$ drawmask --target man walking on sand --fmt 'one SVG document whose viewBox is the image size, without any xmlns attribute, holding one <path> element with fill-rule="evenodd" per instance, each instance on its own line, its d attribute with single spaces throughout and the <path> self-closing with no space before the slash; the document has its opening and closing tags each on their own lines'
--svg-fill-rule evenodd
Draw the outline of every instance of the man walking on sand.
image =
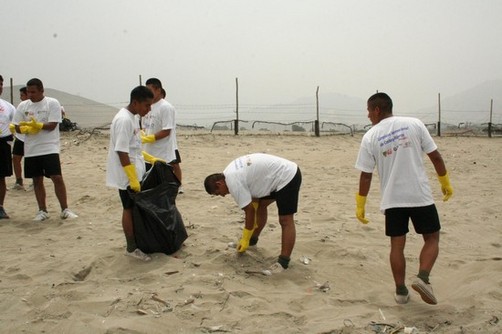
<svg viewBox="0 0 502 334">
<path fill-rule="evenodd" d="M 422 234 L 424 242 L 419 259 L 419 271 L 411 286 L 418 292 L 423 300 L 429 304 L 438 304 L 429 280 L 429 276 L 439 252 L 439 233 L 441 226 L 423 162 L 423 153 L 427 154 L 433 165 L 438 176 L 444 196 L 443 200 L 447 201 L 453 194 L 445 164 L 431 136 L 423 123 L 415 118 L 393 116 L 392 110 L 393 104 L 391 98 L 386 93 L 376 93 L 369 98 L 367 104 L 368 117 L 373 126 L 363 137 L 355 167 L 361 171 L 358 193 L 356 195 L 356 216 L 364 225 L 368 223 L 365 214 L 365 204 L 371 183 L 373 170 L 376 166 L 380 179 L 381 200 L 380 209 L 385 215 L 385 234 L 390 237 L 390 262 L 395 284 L 395 301 L 399 304 L 406 304 L 410 298 L 405 282 L 406 262 L 404 252 L 409 219 L 411 218 L 416 233 Z"/>
</svg>

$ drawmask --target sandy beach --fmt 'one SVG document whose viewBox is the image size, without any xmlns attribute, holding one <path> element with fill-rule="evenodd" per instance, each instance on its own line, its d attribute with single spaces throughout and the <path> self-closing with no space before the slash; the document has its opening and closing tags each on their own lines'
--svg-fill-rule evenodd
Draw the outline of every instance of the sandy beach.
<svg viewBox="0 0 502 334">
<path fill-rule="evenodd" d="M 12 219 L 0 221 L 0 333 L 355 333 L 402 333 L 406 331 L 417 333 L 502 333 L 502 253 L 501 228 L 502 138 L 443 137 L 435 139 L 449 170 L 455 194 L 448 202 L 441 202 L 440 187 L 430 162 L 426 162 L 442 225 L 439 257 L 430 278 L 439 303 L 435 307 L 424 303 L 413 290 L 409 304 L 399 305 L 393 300 L 394 286 L 388 260 L 389 240 L 384 234 L 384 217 L 378 210 L 379 199 L 378 179 L 375 175 L 367 206 L 368 225 L 361 225 L 354 216 L 354 195 L 358 187 L 359 173 L 354 167 L 361 135 L 312 137 L 307 135 L 221 135 L 186 130 L 178 133 L 185 193 L 178 196 L 177 203 L 189 235 L 182 249 L 173 255 L 154 254 L 152 262 L 146 263 L 124 256 L 125 242 L 120 221 L 121 205 L 117 191 L 104 186 L 108 140 L 106 132 L 81 132 L 63 133 L 61 139 L 61 159 L 70 207 L 81 217 L 71 221 L 60 221 L 58 204 L 50 180 L 45 181 L 50 219 L 41 223 L 32 222 L 37 210 L 34 192 L 8 190 L 4 207 Z M 253 152 L 263 152 L 281 156 L 298 163 L 303 173 L 299 212 L 296 216 L 297 238 L 289 270 L 275 276 L 245 273 L 265 269 L 275 260 L 280 248 L 280 232 L 275 205 L 270 206 L 268 223 L 257 246 L 239 257 L 229 243 L 238 241 L 243 227 L 243 215 L 231 197 L 212 197 L 205 193 L 203 182 L 206 175 L 221 171 L 234 157 Z M 422 245 L 422 239 L 411 231 L 406 247 L 408 287 L 418 268 L 418 253 Z M 8 178 L 8 187 L 15 179 Z"/>
</svg>

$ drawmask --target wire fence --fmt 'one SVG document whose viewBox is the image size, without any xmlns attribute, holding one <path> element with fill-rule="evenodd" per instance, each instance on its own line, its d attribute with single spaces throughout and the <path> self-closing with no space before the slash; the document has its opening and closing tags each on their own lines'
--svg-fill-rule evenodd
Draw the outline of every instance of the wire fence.
<svg viewBox="0 0 502 334">
<path fill-rule="evenodd" d="M 176 105 L 178 125 L 185 128 L 224 132 L 237 134 L 241 132 L 275 132 L 284 133 L 291 132 L 312 134 L 316 132 L 316 117 L 315 113 L 316 105 L 312 104 L 286 104 L 270 106 L 266 105 L 247 105 L 239 106 L 239 113 L 240 119 L 236 119 L 235 105 Z M 502 113 L 488 110 L 474 110 L 444 109 L 440 111 L 422 111 L 415 114 L 401 115 L 419 118 L 426 125 L 432 135 L 443 136 L 502 136 Z M 319 133 L 329 135 L 337 134 L 350 135 L 367 131 L 371 126 L 367 117 L 367 112 L 363 109 L 324 108 L 320 109 L 319 126 Z"/>
<path fill-rule="evenodd" d="M 177 124 L 180 128 L 196 131 L 215 131 L 238 134 L 243 132 L 254 133 L 302 133 L 310 135 L 352 135 L 365 132 L 371 127 L 364 102 L 359 109 L 359 103 L 343 105 L 332 100 L 331 105 L 311 103 L 253 104 L 228 103 L 224 104 L 175 104 Z M 502 136 L 502 110 L 500 106 L 494 108 L 493 100 L 486 103 L 486 108 L 469 107 L 463 108 L 464 104 L 443 103 L 431 108 L 419 110 L 411 114 L 394 113 L 397 115 L 416 117 L 426 124 L 431 134 L 439 136 L 477 136 L 498 137 Z M 65 108 L 69 117 L 83 128 L 106 127 L 119 109 L 127 105 L 126 101 L 101 103 L 47 88 L 48 95 L 57 98 Z M 9 87 L 4 88 L 4 96 L 12 95 L 14 105 L 19 103 L 18 95 L 9 94 Z M 10 88 L 17 93 L 20 86 L 15 86 Z"/>
</svg>

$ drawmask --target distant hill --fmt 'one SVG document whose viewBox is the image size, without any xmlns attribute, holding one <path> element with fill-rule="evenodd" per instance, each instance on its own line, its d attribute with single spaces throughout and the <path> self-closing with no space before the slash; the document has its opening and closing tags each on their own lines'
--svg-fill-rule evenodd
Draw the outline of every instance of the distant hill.
<svg viewBox="0 0 502 334">
<path fill-rule="evenodd" d="M 95 101 L 75 95 L 70 94 L 65 92 L 49 88 L 45 88 L 45 95 L 51 97 L 56 98 L 64 108 L 67 116 L 72 122 L 76 122 L 81 128 L 91 128 L 109 125 L 119 108 L 111 106 Z M 13 103 L 15 107 L 20 103 L 19 94 L 19 90 L 22 86 L 21 85 L 13 86 L 14 95 Z M 4 86 L 2 98 L 10 102 L 10 87 Z"/>
</svg>

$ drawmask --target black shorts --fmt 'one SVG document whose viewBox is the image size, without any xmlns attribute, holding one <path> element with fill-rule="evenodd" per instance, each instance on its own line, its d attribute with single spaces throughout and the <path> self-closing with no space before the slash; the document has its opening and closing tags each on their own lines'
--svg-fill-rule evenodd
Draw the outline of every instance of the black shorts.
<svg viewBox="0 0 502 334">
<path fill-rule="evenodd" d="M 298 167 L 297 172 L 292 180 L 283 188 L 276 192 L 272 192 L 271 195 L 265 198 L 272 198 L 276 200 L 276 204 L 278 209 L 278 213 L 280 216 L 289 215 L 296 213 L 298 208 L 299 192 L 302 180 L 301 170 Z"/>
<path fill-rule="evenodd" d="M 385 212 L 386 236 L 401 236 L 407 234 L 409 231 L 408 227 L 409 219 L 411 218 L 416 234 L 428 234 L 436 232 L 441 229 L 438 213 L 435 204 L 423 207 L 401 208 L 396 208 L 386 209 Z"/>
<path fill-rule="evenodd" d="M 12 141 L 12 136 L 8 136 L 6 137 L 0 138 L 0 177 L 5 177 L 12 176 L 12 159 L 11 146 L 8 142 Z"/>
<path fill-rule="evenodd" d="M 129 209 L 133 208 L 134 204 L 134 202 L 130 195 L 128 190 L 120 190 L 119 188 L 119 195 L 122 203 L 123 209 Z"/>
<path fill-rule="evenodd" d="M 42 176 L 49 177 L 57 175 L 62 175 L 59 154 L 47 154 L 49 155 L 44 155 L 32 157 L 24 157 L 24 170 L 25 178 L 31 178 L 38 177 Z"/>
<path fill-rule="evenodd" d="M 168 163 L 171 164 L 177 164 L 181 163 L 181 157 L 178 149 L 176 149 L 175 152 L 175 156 L 176 156 L 175 160 L 174 160 Z"/>
<path fill-rule="evenodd" d="M 16 138 L 15 138 L 12 150 L 12 154 L 15 155 L 20 156 L 24 156 L 24 143 L 23 141 Z"/>
</svg>

